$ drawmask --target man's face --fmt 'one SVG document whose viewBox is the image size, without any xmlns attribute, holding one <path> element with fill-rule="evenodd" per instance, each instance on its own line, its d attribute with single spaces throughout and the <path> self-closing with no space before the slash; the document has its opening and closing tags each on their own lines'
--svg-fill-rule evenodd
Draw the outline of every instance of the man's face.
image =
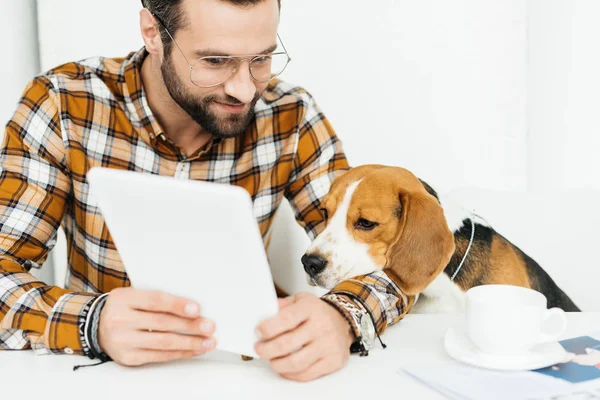
<svg viewBox="0 0 600 400">
<path fill-rule="evenodd" d="M 190 63 L 203 56 L 210 55 L 220 56 L 227 55 L 258 55 L 276 46 L 279 14 L 277 0 L 267 0 L 251 6 L 242 7 L 220 0 L 204 0 L 198 1 L 184 0 L 181 5 L 187 22 L 185 26 L 173 35 Z M 190 69 L 174 43 L 170 52 L 164 54 L 161 69 L 165 85 L 174 101 L 195 121 L 207 131 L 217 137 L 227 138 L 242 135 L 254 118 L 254 107 L 268 84 L 255 81 L 250 74 L 247 60 L 224 84 L 209 88 L 199 88 L 190 81 Z"/>
</svg>

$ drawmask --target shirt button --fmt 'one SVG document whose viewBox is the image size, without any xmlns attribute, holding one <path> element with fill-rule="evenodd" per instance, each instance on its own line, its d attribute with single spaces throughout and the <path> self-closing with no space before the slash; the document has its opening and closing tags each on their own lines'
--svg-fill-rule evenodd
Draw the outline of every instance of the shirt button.
<svg viewBox="0 0 600 400">
<path fill-rule="evenodd" d="M 71 348 L 67 347 L 64 350 L 65 353 L 69 355 L 73 355 L 74 353 L 74 352 Z"/>
</svg>

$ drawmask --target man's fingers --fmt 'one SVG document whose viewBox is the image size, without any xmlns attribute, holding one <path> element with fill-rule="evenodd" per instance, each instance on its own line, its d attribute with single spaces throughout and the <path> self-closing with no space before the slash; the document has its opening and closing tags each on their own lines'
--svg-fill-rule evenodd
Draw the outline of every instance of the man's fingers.
<svg viewBox="0 0 600 400">
<path fill-rule="evenodd" d="M 317 334 L 315 327 L 311 326 L 311 322 L 307 321 L 301 325 L 296 329 L 276 337 L 270 340 L 258 342 L 255 346 L 255 350 L 262 359 L 269 360 L 276 358 L 285 356 L 294 352 L 305 346 L 314 340 Z"/>
<path fill-rule="evenodd" d="M 280 310 L 277 315 L 259 324 L 257 328 L 257 332 L 261 340 L 269 340 L 286 332 L 292 330 L 308 319 L 310 315 L 309 312 L 311 309 L 310 304 L 306 301 L 302 301 L 298 300 L 291 304 Z"/>
<path fill-rule="evenodd" d="M 210 351 L 215 348 L 216 343 L 214 338 L 203 337 L 197 336 L 163 332 L 139 332 L 136 336 L 136 342 L 135 347 L 146 350 L 177 351 L 189 351 L 199 353 Z"/>
<path fill-rule="evenodd" d="M 308 382 L 333 372 L 340 368 L 332 368 L 331 362 L 324 358 L 317 361 L 306 369 L 300 372 L 292 373 L 280 373 L 280 375 L 287 379 L 300 382 Z"/>
<path fill-rule="evenodd" d="M 214 322 L 204 318 L 189 319 L 165 313 L 157 313 L 141 311 L 137 311 L 132 317 L 133 327 L 140 330 L 150 330 L 160 332 L 178 332 L 209 337 L 213 335 L 215 331 L 215 326 Z"/>
<path fill-rule="evenodd" d="M 132 308 L 143 311 L 158 312 L 174 314 L 186 318 L 197 318 L 200 314 L 200 309 L 199 305 L 189 300 L 158 291 L 141 291 L 137 290 L 135 294 L 127 298 L 129 304 Z"/>
<path fill-rule="evenodd" d="M 306 370 L 322 358 L 324 353 L 322 347 L 317 342 L 313 342 L 295 352 L 280 358 L 273 359 L 270 361 L 270 365 L 273 370 L 280 374 L 297 374 Z"/>
<path fill-rule="evenodd" d="M 147 350 L 138 351 L 132 352 L 126 355 L 119 360 L 115 360 L 120 364 L 128 366 L 138 366 L 151 363 L 155 363 L 166 362 L 181 359 L 188 359 L 200 355 L 200 354 L 190 351 L 169 351 Z"/>
</svg>

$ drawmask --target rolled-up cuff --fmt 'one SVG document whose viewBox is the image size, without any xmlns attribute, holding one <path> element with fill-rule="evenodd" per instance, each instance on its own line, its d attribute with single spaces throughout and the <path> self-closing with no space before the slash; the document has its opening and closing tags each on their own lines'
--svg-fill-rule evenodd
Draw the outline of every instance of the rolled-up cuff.
<svg viewBox="0 0 600 400">
<path fill-rule="evenodd" d="M 98 296 L 97 294 L 79 293 L 67 293 L 60 297 L 52 309 L 49 314 L 44 336 L 46 341 L 45 346 L 48 351 L 52 353 L 77 354 L 84 355 L 83 345 L 81 339 L 81 324 L 84 319 L 82 316 L 87 313 L 91 304 Z"/>
<path fill-rule="evenodd" d="M 367 311 L 374 322 L 377 332 L 381 334 L 391 325 L 395 323 L 404 317 L 412 307 L 414 303 L 414 296 L 409 296 L 401 292 L 397 285 L 386 275 L 384 271 L 377 271 L 370 274 L 349 279 L 341 282 L 332 289 L 330 293 L 340 296 L 344 296 Z"/>
</svg>

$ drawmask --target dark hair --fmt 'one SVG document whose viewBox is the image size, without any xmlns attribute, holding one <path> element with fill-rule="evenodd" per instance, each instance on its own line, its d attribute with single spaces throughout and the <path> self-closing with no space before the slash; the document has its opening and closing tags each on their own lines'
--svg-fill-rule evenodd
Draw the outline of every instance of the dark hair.
<svg viewBox="0 0 600 400">
<path fill-rule="evenodd" d="M 186 22 L 185 16 L 181 6 L 182 0 L 141 0 L 142 5 L 158 18 L 159 26 L 160 31 L 165 53 L 170 53 L 173 44 L 168 35 L 165 28 L 174 36 L 178 30 L 182 28 Z M 265 0 L 222 0 L 220 1 L 228 2 L 241 7 L 249 6 L 263 2 Z M 278 0 L 279 9 L 281 6 L 281 0 Z"/>
</svg>

